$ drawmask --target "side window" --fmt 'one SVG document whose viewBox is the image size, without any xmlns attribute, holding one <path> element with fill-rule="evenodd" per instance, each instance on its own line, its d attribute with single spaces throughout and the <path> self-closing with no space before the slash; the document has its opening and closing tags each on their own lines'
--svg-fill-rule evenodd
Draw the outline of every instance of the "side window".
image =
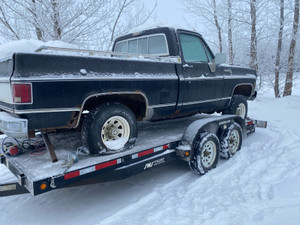
<svg viewBox="0 0 300 225">
<path fill-rule="evenodd" d="M 128 53 L 137 53 L 137 40 L 135 39 L 136 40 L 132 40 L 128 41 Z"/>
<path fill-rule="evenodd" d="M 166 43 L 165 37 L 162 35 L 159 35 L 155 36 L 150 36 L 149 39 L 149 54 L 157 54 L 164 55 L 168 54 Z"/>
<path fill-rule="evenodd" d="M 119 52 L 126 53 L 127 51 L 127 41 L 123 41 L 125 42 L 120 42 L 116 44 L 114 52 L 115 50 L 115 52 Z"/>
<path fill-rule="evenodd" d="M 183 56 L 186 62 L 208 62 L 207 56 L 205 50 L 205 49 L 200 38 L 196 36 L 188 34 L 180 34 L 179 38 L 180 38 L 181 45 L 183 54 Z"/>
</svg>

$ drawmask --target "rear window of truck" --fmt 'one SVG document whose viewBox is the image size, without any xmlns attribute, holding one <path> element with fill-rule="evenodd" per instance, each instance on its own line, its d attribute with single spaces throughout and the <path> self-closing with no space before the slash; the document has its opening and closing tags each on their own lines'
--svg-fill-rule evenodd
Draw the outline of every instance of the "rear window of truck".
<svg viewBox="0 0 300 225">
<path fill-rule="evenodd" d="M 169 52 L 166 37 L 164 34 L 154 34 L 156 35 L 151 35 L 135 38 L 130 39 L 122 41 L 116 43 L 114 51 L 117 52 L 125 53 L 138 54 L 145 54 L 154 55 L 165 56 L 169 55 Z"/>
</svg>

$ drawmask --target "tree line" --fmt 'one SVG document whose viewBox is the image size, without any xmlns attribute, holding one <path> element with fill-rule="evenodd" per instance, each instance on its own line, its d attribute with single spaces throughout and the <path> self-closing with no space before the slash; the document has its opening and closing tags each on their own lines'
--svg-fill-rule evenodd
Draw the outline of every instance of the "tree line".
<svg viewBox="0 0 300 225">
<path fill-rule="evenodd" d="M 142 0 L 50 0 L 0 0 L 0 34 L 8 40 L 12 40 L 27 39 L 31 38 L 43 41 L 56 40 L 60 40 L 69 43 L 78 45 L 82 47 L 96 48 L 100 50 L 108 50 L 111 46 L 113 41 L 116 36 L 126 33 L 133 28 L 144 24 L 154 12 L 156 5 L 151 9 L 146 9 Z"/>
<path fill-rule="evenodd" d="M 220 52 L 224 52 L 229 56 L 228 63 L 238 65 L 247 66 L 256 70 L 260 78 L 258 84 L 260 87 L 264 81 L 273 86 L 275 97 L 287 96 L 292 94 L 292 90 L 294 77 L 294 72 L 300 72 L 300 59 L 299 42 L 297 45 L 297 37 L 299 37 L 299 0 L 225 0 L 183 0 L 182 3 L 186 12 L 196 17 L 198 21 L 191 28 L 199 31 L 204 34 L 207 40 Z"/>
<path fill-rule="evenodd" d="M 291 95 L 295 77 L 294 72 L 300 72 L 300 57 L 299 44 L 296 40 L 299 36 L 299 0 L 186 0 L 181 0 L 187 17 L 192 15 L 197 19 L 195 24 L 188 27 L 202 33 L 213 48 L 228 55 L 228 63 L 237 65 L 246 66 L 256 70 L 260 78 L 258 85 L 260 88 L 263 82 L 273 85 L 275 97 Z M 31 39 L 37 39 L 42 41 L 59 40 L 86 48 L 91 48 L 101 50 L 109 50 L 115 37 L 128 33 L 131 29 L 146 23 L 155 12 L 156 4 L 150 9 L 145 7 L 142 0 L 16 0 L 0 0 L 0 34 L 8 40 Z"/>
</svg>

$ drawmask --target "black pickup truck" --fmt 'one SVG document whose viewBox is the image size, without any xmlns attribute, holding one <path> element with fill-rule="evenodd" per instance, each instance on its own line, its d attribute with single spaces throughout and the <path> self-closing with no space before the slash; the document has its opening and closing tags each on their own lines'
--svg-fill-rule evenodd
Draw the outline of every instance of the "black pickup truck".
<svg viewBox="0 0 300 225">
<path fill-rule="evenodd" d="M 49 49 L 44 45 L 45 52 L 26 53 L 15 53 L 11 59 L 2 61 L 0 65 L 0 130 L 10 136 L 18 138 L 32 136 L 36 131 L 49 132 L 65 129 L 77 129 L 81 130 L 83 144 L 88 148 L 92 155 L 106 150 L 115 151 L 133 146 L 137 137 L 137 121 L 154 121 L 189 116 L 198 113 L 206 113 L 221 112 L 225 114 L 237 114 L 244 118 L 247 114 L 247 100 L 253 100 L 256 95 L 255 88 L 256 72 L 250 69 L 222 64 L 225 60 L 223 54 L 214 55 L 200 34 L 190 31 L 165 27 L 159 27 L 126 35 L 115 40 L 112 52 L 99 54 L 103 52 L 74 49 L 53 49 L 49 54 Z M 91 53 L 95 55 L 52 54 L 56 51 Z"/>
</svg>

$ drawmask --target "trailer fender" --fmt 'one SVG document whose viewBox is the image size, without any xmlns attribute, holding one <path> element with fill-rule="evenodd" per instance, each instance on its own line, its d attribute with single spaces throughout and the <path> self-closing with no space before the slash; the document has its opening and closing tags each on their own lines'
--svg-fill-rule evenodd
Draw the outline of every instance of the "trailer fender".
<svg viewBox="0 0 300 225">
<path fill-rule="evenodd" d="M 181 141 L 181 145 L 184 146 L 189 146 L 192 150 L 196 140 L 197 134 L 201 133 L 206 132 L 212 133 L 218 136 L 218 131 L 221 126 L 226 126 L 234 122 L 238 123 L 241 127 L 243 132 L 243 136 L 246 135 L 246 131 L 245 127 L 244 120 L 238 116 L 234 115 L 222 115 L 224 116 L 219 116 L 209 117 L 205 119 L 197 120 L 191 123 L 186 129 L 183 134 Z"/>
</svg>

